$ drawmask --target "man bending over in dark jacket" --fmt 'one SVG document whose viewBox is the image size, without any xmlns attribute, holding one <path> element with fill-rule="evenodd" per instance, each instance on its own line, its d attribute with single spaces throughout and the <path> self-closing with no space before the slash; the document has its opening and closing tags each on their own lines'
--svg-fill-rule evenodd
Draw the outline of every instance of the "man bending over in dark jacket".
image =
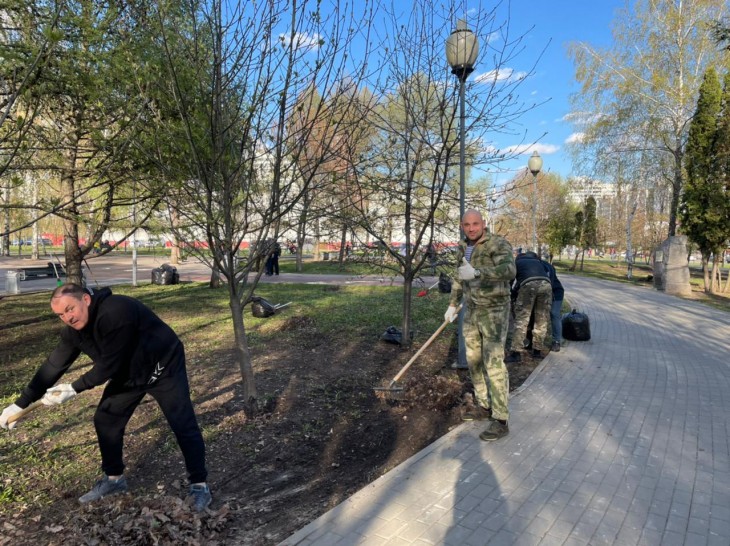
<svg viewBox="0 0 730 546">
<path fill-rule="evenodd" d="M 519 349 L 524 349 L 524 344 L 531 315 L 534 313 L 534 323 L 532 341 L 532 355 L 536 357 L 544 356 L 542 352 L 550 318 L 550 311 L 552 300 L 552 289 L 550 280 L 541 260 L 535 252 L 529 251 L 518 254 L 515 260 L 516 276 L 512 284 L 512 297 L 514 313 L 514 332 L 505 362 L 515 362 L 520 360 Z"/>
<path fill-rule="evenodd" d="M 95 292 L 74 284 L 65 284 L 55 289 L 51 298 L 51 308 L 67 326 L 61 331 L 60 341 L 15 402 L 0 414 L 0 426 L 6 429 L 14 427 L 15 423 L 8 424 L 9 418 L 39 399 L 46 405 L 60 404 L 83 391 L 107 383 L 95 413 L 94 420 L 101 456 L 104 475 L 89 492 L 78 498 L 82 504 L 127 491 L 123 459 L 123 439 L 126 426 L 134 411 L 147 393 L 155 398 L 174 433 L 184 457 L 190 483 L 189 500 L 196 511 L 202 511 L 211 503 L 212 497 L 206 482 L 205 447 L 191 401 L 183 345 L 173 330 L 137 299 L 112 294 L 108 287 Z M 93 360 L 92 368 L 72 383 L 55 384 L 82 352 Z"/>
</svg>

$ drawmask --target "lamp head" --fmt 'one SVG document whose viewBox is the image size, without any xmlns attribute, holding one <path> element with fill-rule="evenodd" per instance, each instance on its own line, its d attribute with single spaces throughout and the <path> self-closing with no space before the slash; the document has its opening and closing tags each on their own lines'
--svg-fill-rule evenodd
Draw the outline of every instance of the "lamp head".
<svg viewBox="0 0 730 546">
<path fill-rule="evenodd" d="M 453 73 L 463 80 L 474 70 L 474 66 L 477 58 L 479 47 L 478 40 L 475 34 L 468 28 L 464 20 L 460 19 L 457 22 L 457 28 L 451 33 L 446 42 L 446 52 L 447 60 L 452 69 Z"/>
<path fill-rule="evenodd" d="M 531 173 L 535 176 L 541 171 L 543 163 L 542 159 L 537 151 L 534 151 L 532 155 L 528 161 L 528 167 Z"/>
</svg>

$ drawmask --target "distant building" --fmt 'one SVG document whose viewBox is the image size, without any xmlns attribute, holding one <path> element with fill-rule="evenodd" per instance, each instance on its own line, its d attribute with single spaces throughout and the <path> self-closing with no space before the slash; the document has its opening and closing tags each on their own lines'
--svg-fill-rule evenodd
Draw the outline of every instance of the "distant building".
<svg viewBox="0 0 730 546">
<path fill-rule="evenodd" d="M 568 197 L 570 201 L 576 204 L 584 204 L 587 198 L 592 196 L 598 202 L 616 197 L 616 188 L 614 184 L 604 182 L 584 177 L 578 177 L 570 179 L 569 184 Z"/>
</svg>

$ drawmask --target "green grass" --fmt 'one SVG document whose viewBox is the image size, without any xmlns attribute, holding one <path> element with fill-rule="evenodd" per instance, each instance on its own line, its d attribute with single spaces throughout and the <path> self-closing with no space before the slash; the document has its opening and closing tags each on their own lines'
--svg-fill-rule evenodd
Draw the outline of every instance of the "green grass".
<svg viewBox="0 0 730 546">
<path fill-rule="evenodd" d="M 634 265 L 631 279 L 627 279 L 627 265 L 623 262 L 615 262 L 605 259 L 586 259 L 581 270 L 579 261 L 575 271 L 568 271 L 573 264 L 572 260 L 555 260 L 553 264 L 558 272 L 559 276 L 570 274 L 630 284 L 640 286 L 653 287 L 652 281 L 650 277 L 653 273 L 651 265 L 640 263 Z M 708 294 L 704 292 L 704 283 L 701 270 L 692 265 L 690 283 L 692 287 L 692 294 L 686 298 L 709 305 L 715 308 L 730 312 L 730 293 L 720 294 Z M 723 266 L 723 280 L 727 274 L 727 267 Z"/>
<path fill-rule="evenodd" d="M 98 451 L 91 424 L 94 408 L 100 393 L 99 389 L 80 395 L 62 406 L 35 410 L 11 433 L 0 431 L 0 514 L 14 512 L 25 506 L 44 507 L 61 497 L 68 484 L 87 483 L 98 467 Z M 250 346 L 253 351 L 288 343 L 295 335 L 325 336 L 336 343 L 364 340 L 374 343 L 389 325 L 400 327 L 402 308 L 402 287 L 349 285 L 339 286 L 270 283 L 260 285 L 256 293 L 273 303 L 293 302 L 287 311 L 265 319 L 254 318 L 246 308 L 245 324 Z M 113 292 L 138 297 L 171 325 L 184 341 L 190 373 L 199 375 L 231 372 L 232 363 L 220 359 L 229 357 L 233 345 L 232 324 L 225 290 L 210 290 L 206 283 L 185 283 L 171 286 L 145 285 L 140 287 L 116 286 Z M 55 344 L 61 324 L 49 311 L 48 293 L 6 296 L 0 302 L 0 315 L 3 319 L 0 335 L 0 408 L 13 402 Z M 412 303 L 413 326 L 416 340 L 422 342 L 441 324 L 449 296 L 432 290 L 427 298 L 414 297 Z M 635 266 L 633 280 L 626 279 L 625 265 L 598 260 L 584 262 L 583 271 L 567 272 L 572 262 L 559 261 L 555 264 L 560 276 L 572 274 L 648 286 L 647 271 Z M 157 427 L 137 439 L 157 446 L 161 453 L 174 450 L 166 429 Z M 336 262 L 306 262 L 306 272 L 337 272 Z M 73 380 L 90 366 L 88 359 L 80 359 L 64 380 Z M 730 311 L 730 298 L 718 297 L 718 303 L 704 298 L 700 289 L 698 298 Z M 222 432 L 214 426 L 205 426 L 204 432 L 209 441 Z M 206 397 L 207 393 L 199 376 L 194 397 Z M 361 264 L 348 264 L 346 274 L 352 274 Z M 312 422 L 306 426 L 315 432 L 319 423 Z M 292 262 L 282 261 L 282 267 L 294 266 Z"/>
<path fill-rule="evenodd" d="M 361 263 L 352 261 L 346 261 L 341 264 L 336 259 L 327 261 L 319 261 L 309 260 L 303 261 L 301 273 L 310 274 L 331 274 L 356 275 L 382 275 L 390 276 L 395 274 L 394 270 L 386 266 L 382 266 L 377 264 Z M 288 273 L 296 273 L 296 263 L 293 258 L 279 259 L 280 271 Z"/>
<path fill-rule="evenodd" d="M 13 432 L 0 431 L 0 514 L 15 512 L 23 506 L 43 507 L 63 496 L 70 484 L 89 483 L 99 466 L 98 451 L 91 421 L 101 389 L 94 389 L 60 406 L 39 408 L 25 418 Z M 311 328 L 311 335 L 344 340 L 372 340 L 373 344 L 389 325 L 400 327 L 402 288 L 386 286 L 333 286 L 290 284 L 261 285 L 257 294 L 274 303 L 293 302 L 288 311 L 265 319 L 254 318 L 246 307 L 245 325 L 252 350 L 286 344 L 288 336 L 301 335 L 301 328 Z M 210 290 L 206 283 L 185 283 L 171 286 L 147 285 L 141 287 L 115 286 L 113 292 L 138 297 L 172 326 L 185 343 L 190 374 L 236 373 L 233 364 L 220 359 L 229 356 L 234 340 L 226 290 Z M 0 408 L 11 404 L 55 345 L 62 324 L 49 312 L 48 293 L 7 296 L 0 301 L 0 315 L 6 317 L 0 337 Z M 441 323 L 448 296 L 432 290 L 430 297 L 413 299 L 413 322 L 417 340 L 424 341 Z M 175 445 L 165 428 L 156 427 L 129 440 L 158 446 L 159 454 L 175 451 Z M 72 381 L 87 369 L 91 362 L 81 357 L 62 381 Z M 199 377 L 193 396 L 204 398 L 209 395 Z M 204 433 L 209 440 L 221 433 L 216 427 L 204 427 Z M 308 423 L 314 432 L 319 423 Z"/>
</svg>

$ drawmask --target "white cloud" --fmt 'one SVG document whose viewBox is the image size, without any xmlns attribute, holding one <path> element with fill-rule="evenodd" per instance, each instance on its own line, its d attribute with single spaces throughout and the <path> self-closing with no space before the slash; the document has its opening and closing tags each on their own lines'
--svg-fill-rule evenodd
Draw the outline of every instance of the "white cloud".
<svg viewBox="0 0 730 546">
<path fill-rule="evenodd" d="M 319 34 L 310 35 L 299 33 L 294 34 L 293 38 L 288 34 L 282 34 L 279 35 L 279 42 L 287 46 L 293 42 L 295 49 L 302 49 L 306 51 L 310 51 L 317 50 L 320 46 L 321 38 Z"/>
<path fill-rule="evenodd" d="M 539 143 L 535 144 L 523 144 L 507 146 L 503 151 L 519 155 L 531 155 L 533 151 L 537 151 L 541 155 L 546 154 L 544 155 L 554 154 L 560 150 L 560 146 L 549 144 L 542 144 Z"/>
<path fill-rule="evenodd" d="M 496 31 L 487 35 L 486 39 L 486 43 L 488 44 L 501 39 L 501 34 L 497 31 Z"/>
<path fill-rule="evenodd" d="M 582 142 L 586 136 L 584 132 L 574 132 L 566 138 L 565 143 L 568 144 Z"/>
<path fill-rule="evenodd" d="M 527 72 L 516 72 L 510 68 L 500 68 L 502 69 L 493 70 L 480 74 L 474 78 L 477 83 L 483 83 L 514 82 L 522 80 L 527 77 Z"/>
<path fill-rule="evenodd" d="M 559 121 L 571 123 L 577 125 L 586 125 L 594 123 L 601 119 L 604 115 L 600 113 L 580 112 L 570 112 L 558 120 Z"/>
</svg>

